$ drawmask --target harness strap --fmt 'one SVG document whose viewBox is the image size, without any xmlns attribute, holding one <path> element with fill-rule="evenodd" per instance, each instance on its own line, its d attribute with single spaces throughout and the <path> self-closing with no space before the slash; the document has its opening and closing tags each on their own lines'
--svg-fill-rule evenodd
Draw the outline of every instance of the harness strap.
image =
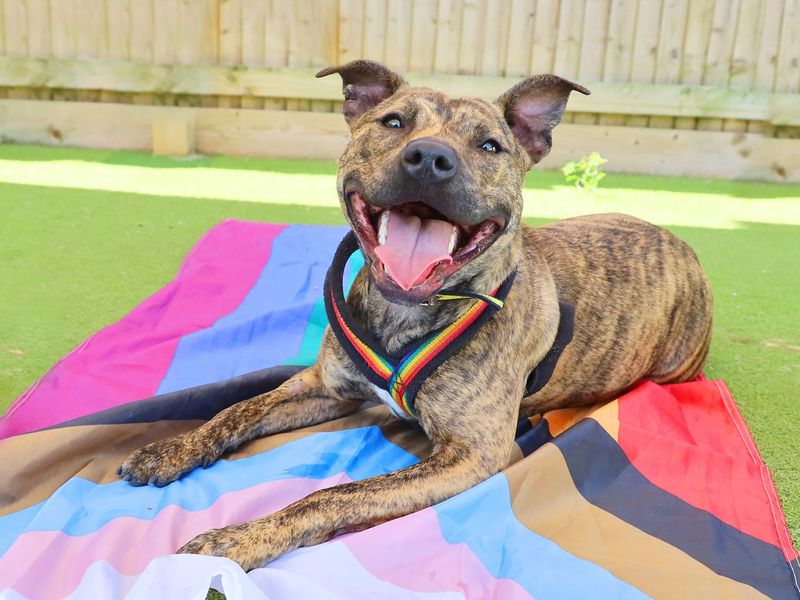
<svg viewBox="0 0 800 600">
<path fill-rule="evenodd" d="M 409 344 L 398 355 L 392 355 L 355 321 L 344 298 L 342 287 L 342 277 L 346 261 L 358 248 L 354 234 L 349 232 L 338 248 L 326 278 L 324 295 L 326 310 L 332 330 L 342 346 L 359 370 L 374 384 L 387 390 L 400 408 L 408 415 L 415 416 L 414 405 L 416 394 L 424 381 L 439 365 L 465 345 L 485 322 L 504 305 L 504 300 L 510 290 L 515 274 L 511 274 L 498 288 L 488 295 L 469 292 L 458 292 L 444 291 L 433 298 L 437 301 L 442 300 L 477 299 L 474 303 L 451 324 L 436 331 L 421 341 Z"/>
<path fill-rule="evenodd" d="M 338 248 L 325 280 L 324 298 L 326 311 L 331 328 L 338 341 L 360 372 L 373 384 L 388 391 L 398 406 L 408 415 L 415 416 L 414 406 L 417 393 L 427 377 L 446 360 L 467 344 L 481 326 L 502 308 L 513 283 L 516 273 L 512 273 L 498 288 L 488 295 L 464 291 L 441 291 L 431 302 L 470 299 L 477 300 L 451 324 L 434 332 L 422 340 L 410 343 L 397 354 L 391 354 L 354 318 L 344 297 L 342 279 L 346 261 L 359 248 L 353 232 L 348 232 Z M 553 345 L 545 356 L 527 377 L 525 397 L 540 391 L 550 380 L 560 356 L 573 337 L 575 310 L 573 305 L 559 302 L 560 312 L 558 331 Z"/>
</svg>

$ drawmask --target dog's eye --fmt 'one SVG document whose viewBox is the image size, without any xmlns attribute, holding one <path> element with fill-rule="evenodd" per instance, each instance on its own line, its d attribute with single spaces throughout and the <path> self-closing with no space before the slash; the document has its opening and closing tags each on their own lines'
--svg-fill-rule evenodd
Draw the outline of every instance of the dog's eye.
<svg viewBox="0 0 800 600">
<path fill-rule="evenodd" d="M 390 114 L 383 118 L 381 122 L 385 127 L 390 128 L 402 128 L 403 124 L 401 119 L 399 115 L 395 114 Z"/>
<path fill-rule="evenodd" d="M 500 144 L 491 138 L 483 143 L 480 147 L 482 150 L 493 153 L 497 153 L 501 151 Z"/>
</svg>

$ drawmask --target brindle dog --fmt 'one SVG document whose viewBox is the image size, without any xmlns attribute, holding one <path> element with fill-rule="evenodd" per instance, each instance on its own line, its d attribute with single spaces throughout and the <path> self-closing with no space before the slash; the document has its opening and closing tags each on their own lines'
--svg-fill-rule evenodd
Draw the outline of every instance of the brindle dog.
<svg viewBox="0 0 800 600">
<path fill-rule="evenodd" d="M 528 170 L 551 150 L 551 130 L 559 123 L 571 90 L 589 94 L 587 89 L 551 74 L 532 77 L 511 88 L 493 104 L 474 99 L 453 99 L 430 89 L 410 87 L 387 67 L 368 61 L 356 61 L 340 67 L 323 69 L 318 77 L 337 73 L 343 78 L 345 116 L 352 136 L 340 160 L 337 185 L 341 204 L 367 260 L 346 301 L 356 318 L 391 352 L 457 319 L 475 300 L 422 303 L 444 287 L 488 294 L 516 270 L 516 278 L 504 305 L 461 350 L 443 363 L 422 385 L 416 399 L 416 419 L 435 447 L 430 457 L 403 470 L 322 490 L 260 519 L 210 531 L 188 542 L 179 551 L 231 557 L 249 571 L 294 548 L 320 543 L 342 532 L 359 530 L 431 506 L 481 482 L 508 465 L 518 416 L 610 400 L 645 378 L 663 383 L 694 379 L 705 361 L 711 335 L 712 301 L 709 285 L 692 249 L 667 231 L 626 215 L 602 215 L 574 218 L 533 229 L 521 223 L 523 178 Z M 227 408 L 199 429 L 136 450 L 119 469 L 123 478 L 135 485 L 166 485 L 199 466 L 206 466 L 249 439 L 304 427 L 353 413 L 366 401 L 394 402 L 358 371 L 329 328 L 316 363 L 275 390 Z M 413 272 L 403 258 L 383 261 L 379 249 L 385 241 L 385 224 L 407 235 L 409 226 L 437 226 L 453 234 L 446 259 Z M 525 398 L 526 377 L 554 345 L 560 318 L 559 301 L 575 306 L 574 337 L 560 358 L 548 384 Z"/>
</svg>

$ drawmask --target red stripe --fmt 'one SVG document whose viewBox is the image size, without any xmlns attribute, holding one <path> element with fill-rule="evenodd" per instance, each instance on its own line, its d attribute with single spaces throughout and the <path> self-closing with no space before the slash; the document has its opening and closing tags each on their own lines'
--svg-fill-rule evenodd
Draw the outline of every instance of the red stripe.
<svg viewBox="0 0 800 600">
<path fill-rule="evenodd" d="M 715 381 L 696 381 L 688 384 L 674 384 L 661 387 L 647 381 L 619 401 L 619 443 L 633 465 L 651 482 L 696 507 L 706 511 L 738 529 L 763 541 L 781 547 L 788 560 L 796 557 L 796 553 L 786 541 L 787 535 L 780 510 L 762 476 L 766 468 L 754 447 L 748 448 L 749 435 L 745 427 L 738 427 Z"/>
</svg>

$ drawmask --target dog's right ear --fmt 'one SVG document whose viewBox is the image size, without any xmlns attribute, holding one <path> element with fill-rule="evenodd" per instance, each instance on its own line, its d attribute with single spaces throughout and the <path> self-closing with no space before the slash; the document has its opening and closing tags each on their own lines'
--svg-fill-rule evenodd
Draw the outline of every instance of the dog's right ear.
<svg viewBox="0 0 800 600">
<path fill-rule="evenodd" d="M 381 64 L 373 61 L 365 60 L 357 60 L 338 67 L 328 67 L 318 72 L 315 77 L 319 78 L 336 73 L 342 77 L 344 98 L 343 113 L 346 121 L 351 128 L 355 120 L 362 114 L 371 109 L 403 87 L 407 85 L 406 81 L 400 76 Z"/>
</svg>

